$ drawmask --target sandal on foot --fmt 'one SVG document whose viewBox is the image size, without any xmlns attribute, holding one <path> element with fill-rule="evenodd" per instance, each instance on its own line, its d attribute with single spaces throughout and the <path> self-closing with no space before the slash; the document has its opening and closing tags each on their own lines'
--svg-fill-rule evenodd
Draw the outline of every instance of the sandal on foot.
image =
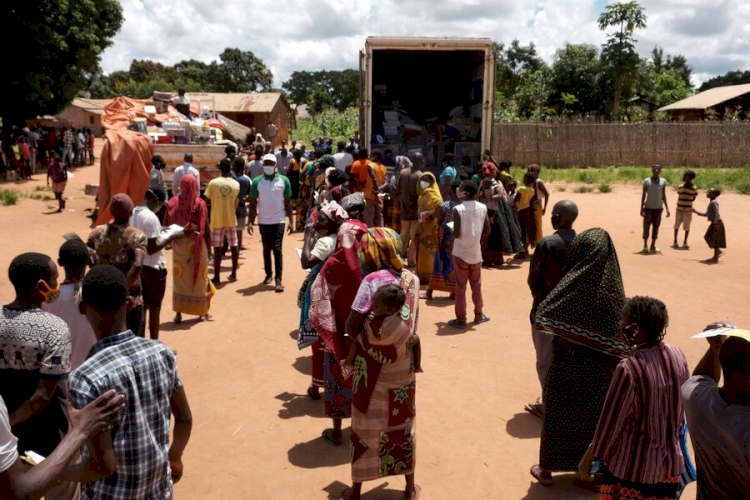
<svg viewBox="0 0 750 500">
<path fill-rule="evenodd" d="M 209 321 L 212 317 L 212 315 L 210 314 L 207 314 L 199 316 L 199 320 L 202 321 Z"/>
<path fill-rule="evenodd" d="M 524 406 L 524 410 L 541 419 L 544 419 L 544 409 L 543 405 L 539 402 L 533 403 L 528 403 Z"/>
<path fill-rule="evenodd" d="M 336 441 L 333 437 L 333 430 L 331 429 L 327 429 L 323 431 L 322 435 L 323 439 L 333 446 L 341 446 L 342 442 L 340 438 Z"/>
<path fill-rule="evenodd" d="M 237 281 L 237 277 L 235 275 L 231 275 L 226 279 L 230 282 L 235 282 Z"/>
<path fill-rule="evenodd" d="M 320 394 L 319 393 L 315 394 L 313 391 L 314 386 L 312 384 L 308 387 L 307 394 L 312 400 L 320 400 L 321 398 Z"/>
<path fill-rule="evenodd" d="M 448 321 L 448 325 L 454 328 L 461 329 L 465 329 L 468 325 L 464 322 L 459 322 L 459 320 L 455 319 Z"/>
<path fill-rule="evenodd" d="M 490 317 L 485 314 L 482 314 L 482 316 L 478 318 L 475 318 L 474 323 L 475 324 L 479 324 L 488 322 L 490 319 Z"/>
<path fill-rule="evenodd" d="M 543 487 L 549 487 L 553 486 L 553 480 L 550 473 L 543 470 L 537 463 L 530 469 L 530 473 Z M 545 471 L 546 473 L 547 476 L 545 476 Z"/>
<path fill-rule="evenodd" d="M 352 488 L 347 488 L 341 493 L 340 500 L 350 500 L 353 493 L 353 492 Z"/>
<path fill-rule="evenodd" d="M 180 314 L 176 314 L 173 319 L 173 322 L 176 324 L 181 324 L 182 320 L 181 316 Z"/>
</svg>

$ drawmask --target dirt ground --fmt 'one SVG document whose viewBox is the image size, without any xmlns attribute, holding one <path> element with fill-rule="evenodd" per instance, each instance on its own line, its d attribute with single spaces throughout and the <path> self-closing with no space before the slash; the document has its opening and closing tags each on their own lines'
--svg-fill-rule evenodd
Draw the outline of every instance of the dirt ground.
<svg viewBox="0 0 750 500">
<path fill-rule="evenodd" d="M 304 394 L 310 381 L 310 350 L 298 351 L 295 340 L 299 314 L 296 304 L 297 289 L 305 277 L 293 248 L 302 246 L 301 232 L 284 238 L 286 293 L 280 294 L 261 284 L 263 276 L 260 240 L 256 232 L 242 253 L 239 282 L 223 285 L 212 303 L 213 320 L 202 324 L 191 318 L 178 326 L 172 323 L 170 282 L 162 316 L 162 340 L 178 352 L 179 367 L 194 415 L 194 432 L 184 457 L 185 477 L 176 487 L 177 500 L 232 499 L 335 499 L 350 481 L 348 446 L 333 448 L 321 438 L 321 432 L 331 424 L 324 416 L 322 401 L 312 401 Z M 418 377 L 418 466 L 415 473 L 425 499 L 595 499 L 596 495 L 572 487 L 572 474 L 560 475 L 553 489 L 542 488 L 529 475 L 529 467 L 537 461 L 541 421 L 523 411 L 523 404 L 540 396 L 527 315 L 531 301 L 526 282 L 529 261 L 483 272 L 483 292 L 490 323 L 456 332 L 445 324 L 453 317 L 452 302 L 439 294 L 437 300 L 422 304 L 419 334 L 422 339 L 424 373 Z M 664 220 L 660 255 L 641 255 L 641 219 L 638 212 L 639 187 L 615 185 L 609 194 L 573 194 L 571 186 L 551 185 L 552 203 L 569 197 L 581 207 L 577 230 L 600 226 L 609 231 L 617 247 L 627 295 L 646 294 L 665 300 L 671 315 L 667 341 L 683 348 L 693 368 L 705 350 L 706 342 L 689 338 L 713 320 L 728 320 L 746 328 L 750 323 L 746 297 L 749 268 L 750 232 L 741 215 L 750 213 L 750 197 L 729 193 L 718 198 L 728 233 L 729 249 L 719 265 L 701 263 L 712 254 L 701 238 L 708 224 L 703 218 L 694 218 L 691 251 L 671 250 L 672 219 Z M 98 166 L 77 168 L 67 186 L 68 210 L 57 215 L 55 202 L 24 199 L 14 206 L 0 206 L 0 224 L 5 241 L 0 257 L 0 268 L 6 269 L 13 257 L 25 251 L 40 251 L 56 257 L 64 233 L 76 232 L 85 238 L 90 231 L 87 210 L 93 208 L 94 198 L 84 194 L 85 183 L 98 183 Z M 365 484 L 364 499 L 402 499 L 403 479 L 399 477 Z M 0 300 L 5 304 L 14 298 L 5 270 L 0 275 Z M 15 188 L 28 192 L 45 182 L 40 174 L 36 180 L 18 184 Z M 701 210 L 708 204 L 703 192 L 696 205 Z M 696 492 L 693 484 L 683 498 L 693 500 Z M 549 217 L 545 217 L 545 235 L 551 231 Z M 674 207 L 676 196 L 670 189 L 670 206 Z"/>
</svg>

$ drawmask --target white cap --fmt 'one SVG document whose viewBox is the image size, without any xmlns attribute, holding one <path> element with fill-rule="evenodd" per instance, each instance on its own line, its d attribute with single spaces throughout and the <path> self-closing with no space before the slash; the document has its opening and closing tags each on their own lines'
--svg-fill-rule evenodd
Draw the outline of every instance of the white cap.
<svg viewBox="0 0 750 500">
<path fill-rule="evenodd" d="M 277 161 L 277 159 L 275 155 L 273 154 L 265 154 L 262 159 L 265 164 L 266 161 L 273 162 L 274 165 L 276 165 Z"/>
</svg>

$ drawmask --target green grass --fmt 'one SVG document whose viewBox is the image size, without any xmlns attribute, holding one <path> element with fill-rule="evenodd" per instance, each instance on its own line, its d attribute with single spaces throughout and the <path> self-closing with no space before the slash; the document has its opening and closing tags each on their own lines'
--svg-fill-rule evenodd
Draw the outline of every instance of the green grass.
<svg viewBox="0 0 750 500">
<path fill-rule="evenodd" d="M 51 186 L 44 185 L 42 186 L 36 186 L 34 190 L 35 191 L 39 192 L 42 191 L 46 191 L 51 192 L 52 190 Z"/>
<path fill-rule="evenodd" d="M 641 184 L 643 180 L 651 175 L 650 167 L 610 167 L 603 167 L 580 169 L 576 168 L 564 169 L 556 169 L 542 168 L 541 177 L 544 181 L 551 182 L 571 183 L 588 185 Z M 696 174 L 695 184 L 703 190 L 716 186 L 724 191 L 731 191 L 743 194 L 750 194 L 750 166 L 746 167 L 728 169 L 720 168 L 683 168 L 663 167 L 662 176 L 675 188 L 681 184 L 685 170 L 693 170 Z M 521 179 L 525 169 L 521 167 L 514 167 L 510 170 L 514 178 Z"/>
<path fill-rule="evenodd" d="M 7 206 L 11 205 L 15 205 L 22 196 L 22 193 L 16 190 L 12 189 L 0 189 L 0 204 Z"/>
<path fill-rule="evenodd" d="M 610 184 L 606 183 L 600 183 L 598 187 L 598 191 L 601 193 L 610 193 L 612 190 Z"/>
<path fill-rule="evenodd" d="M 53 197 L 45 194 L 43 194 L 38 190 L 34 190 L 36 191 L 28 195 L 29 198 L 34 200 L 49 201 L 50 201 L 56 198 Z"/>
<path fill-rule="evenodd" d="M 590 187 L 585 185 L 580 185 L 582 186 L 579 186 L 574 189 L 574 193 L 589 193 L 593 192 L 593 188 Z"/>
<path fill-rule="evenodd" d="M 566 187 L 566 186 L 561 185 L 557 185 L 556 188 L 557 191 L 560 192 L 565 192 L 567 188 Z"/>
</svg>

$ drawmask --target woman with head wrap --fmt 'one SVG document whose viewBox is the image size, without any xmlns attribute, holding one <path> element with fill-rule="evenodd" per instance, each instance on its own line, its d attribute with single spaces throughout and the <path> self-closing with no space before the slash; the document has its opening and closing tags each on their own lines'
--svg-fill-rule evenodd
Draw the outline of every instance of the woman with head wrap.
<svg viewBox="0 0 750 500">
<path fill-rule="evenodd" d="M 386 225 L 391 228 L 400 233 L 401 229 L 401 221 L 400 204 L 398 196 L 396 194 L 401 171 L 405 169 L 411 169 L 413 165 L 411 161 L 407 156 L 400 155 L 395 157 L 394 162 L 395 160 L 394 176 L 391 182 L 392 183 L 391 196 L 391 202 L 388 207 L 388 211 L 384 209 L 384 217 Z"/>
<path fill-rule="evenodd" d="M 563 273 L 563 278 L 537 309 L 535 320 L 536 330 L 555 336 L 553 357 L 547 378 L 539 464 L 532 466 L 531 473 L 543 486 L 552 486 L 551 472 L 576 471 L 593 438 L 614 370 L 619 361 L 629 355 L 630 349 L 620 331 L 620 320 L 625 300 L 621 274 L 616 252 L 610 236 L 603 229 L 595 228 L 583 232 L 572 241 Z"/>
<path fill-rule="evenodd" d="M 311 285 L 309 293 L 308 323 L 319 339 L 317 346 L 313 344 L 313 374 L 314 384 L 322 380 L 325 391 L 325 414 L 333 419 L 333 429 L 328 429 L 323 432 L 323 437 L 333 445 L 341 445 L 341 420 L 351 416 L 351 378 L 343 377 L 338 361 L 345 359 L 351 345 L 350 339 L 344 337 L 346 320 L 349 316 L 351 305 L 363 276 L 363 272 L 358 255 L 361 237 L 368 231 L 366 225 L 356 218 L 350 217 L 354 213 L 359 213 L 360 218 L 364 208 L 364 199 L 359 202 L 355 194 L 343 198 L 341 212 L 349 211 L 349 220 L 343 220 L 338 230 L 334 252 L 325 262 Z M 309 394 L 314 400 L 318 393 L 317 389 L 311 389 Z M 321 216 L 325 213 L 334 202 L 321 209 Z"/>
<path fill-rule="evenodd" d="M 207 206 L 200 196 L 198 181 L 192 175 L 185 175 L 180 180 L 180 195 L 169 200 L 168 205 L 169 223 L 184 227 L 185 238 L 173 240 L 173 309 L 176 313 L 173 321 L 179 324 L 182 320 L 182 314 L 198 315 L 202 319 L 208 319 L 211 298 L 215 292 L 215 288 L 208 278 L 208 262 L 211 243 L 207 220 L 208 216 Z"/>
<path fill-rule="evenodd" d="M 389 228 L 370 229 L 362 238 L 360 257 L 367 275 L 359 286 L 347 324 L 347 333 L 355 342 L 355 349 L 348 359 L 353 360 L 353 395 L 351 440 L 352 488 L 344 492 L 343 499 L 360 499 L 362 482 L 392 475 L 406 475 L 405 499 L 417 499 L 420 491 L 413 478 L 416 461 L 415 352 L 419 299 L 419 278 L 403 267 L 400 236 Z M 382 288 L 395 286 L 402 302 L 396 302 L 395 312 L 375 310 L 376 295 Z"/>
<path fill-rule="evenodd" d="M 347 213 L 334 201 L 319 210 L 315 221 L 307 224 L 304 230 L 304 240 L 301 258 L 302 268 L 309 271 L 298 293 L 298 301 L 301 311 L 298 334 L 298 345 L 300 349 L 312 344 L 313 358 L 312 383 L 308 390 L 308 395 L 313 399 L 320 399 L 319 392 L 319 387 L 323 387 L 323 346 L 319 341 L 318 335 L 309 320 L 309 312 L 311 301 L 311 287 L 327 259 L 333 254 L 336 243 L 336 238 L 339 227 L 348 217 Z"/>
<path fill-rule="evenodd" d="M 443 201 L 435 176 L 430 172 L 426 172 L 420 177 L 418 190 L 419 194 L 418 202 L 419 222 L 417 233 L 417 275 L 424 288 L 428 286 L 433 269 L 435 257 L 438 245 L 438 226 L 436 212 L 441 205 Z M 427 295 L 428 300 L 432 298 L 432 291 L 428 288 Z"/>
</svg>

